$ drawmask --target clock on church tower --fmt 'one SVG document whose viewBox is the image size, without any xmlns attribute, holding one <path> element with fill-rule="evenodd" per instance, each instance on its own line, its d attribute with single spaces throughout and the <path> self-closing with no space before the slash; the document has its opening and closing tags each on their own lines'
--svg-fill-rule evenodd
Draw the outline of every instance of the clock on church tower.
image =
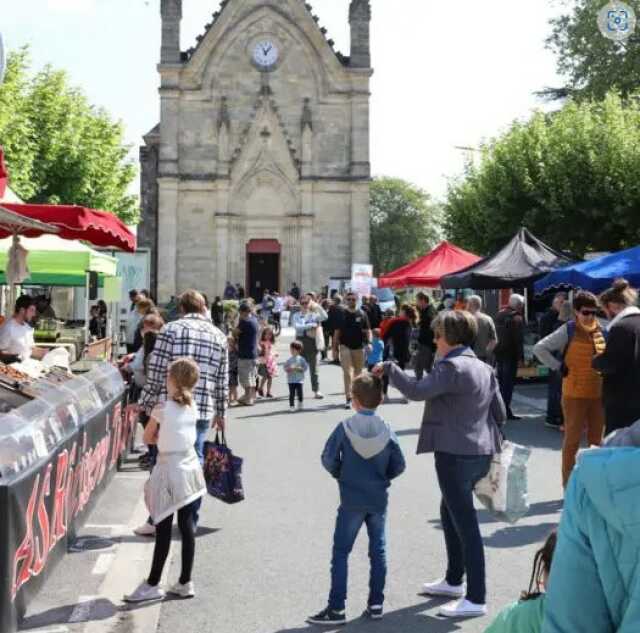
<svg viewBox="0 0 640 633">
<path fill-rule="evenodd" d="M 253 48 L 252 55 L 252 61 L 261 71 L 269 71 L 275 69 L 278 63 L 280 56 L 279 46 L 270 38 L 262 38 L 258 40 Z"/>
</svg>

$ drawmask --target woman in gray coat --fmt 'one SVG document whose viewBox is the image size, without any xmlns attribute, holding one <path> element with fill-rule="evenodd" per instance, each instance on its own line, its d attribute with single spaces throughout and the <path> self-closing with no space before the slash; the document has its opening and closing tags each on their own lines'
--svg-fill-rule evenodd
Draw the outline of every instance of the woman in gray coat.
<svg viewBox="0 0 640 633">
<path fill-rule="evenodd" d="M 441 518 L 444 532 L 448 564 L 445 579 L 423 585 L 422 592 L 428 595 L 451 597 L 458 599 L 442 607 L 439 612 L 444 617 L 471 617 L 484 615 L 486 611 L 486 591 L 484 550 L 473 499 L 473 486 L 488 473 L 493 455 L 500 451 L 501 441 L 499 427 L 506 420 L 506 410 L 495 375 L 489 366 L 477 358 L 471 348 L 477 333 L 476 321 L 470 313 L 457 311 L 444 311 L 435 319 L 432 326 L 437 347 L 438 360 L 432 372 L 419 381 L 409 376 L 392 363 L 385 363 L 374 370 L 379 374 L 383 372 L 389 377 L 391 384 L 410 400 L 426 402 L 417 453 L 435 452 L 436 473 L 442 495 Z M 463 582 L 465 573 L 467 578 L 466 591 Z"/>
</svg>

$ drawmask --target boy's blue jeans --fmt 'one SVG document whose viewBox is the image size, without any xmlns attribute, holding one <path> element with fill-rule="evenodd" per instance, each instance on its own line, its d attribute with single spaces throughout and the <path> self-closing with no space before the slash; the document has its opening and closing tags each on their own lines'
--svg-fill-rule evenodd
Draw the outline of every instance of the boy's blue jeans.
<svg viewBox="0 0 640 633">
<path fill-rule="evenodd" d="M 347 591 L 348 569 L 348 558 L 362 525 L 366 524 L 369 540 L 370 576 L 370 591 L 368 601 L 369 606 L 382 605 L 384 601 L 384 590 L 387 570 L 386 555 L 386 537 L 385 533 L 386 519 L 386 512 L 380 513 L 373 513 L 350 510 L 340 507 L 338 511 L 334 536 L 333 553 L 331 569 L 331 590 L 329 600 L 329 608 L 336 611 L 341 611 L 345 609 Z"/>
</svg>

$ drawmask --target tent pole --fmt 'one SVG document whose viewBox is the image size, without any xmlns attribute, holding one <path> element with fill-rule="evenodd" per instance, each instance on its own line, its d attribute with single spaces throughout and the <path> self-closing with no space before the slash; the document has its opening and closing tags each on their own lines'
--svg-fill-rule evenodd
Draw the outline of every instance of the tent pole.
<svg viewBox="0 0 640 633">
<path fill-rule="evenodd" d="M 89 343 L 90 332 L 89 328 L 90 302 L 89 295 L 90 279 L 90 275 L 89 271 L 86 271 L 85 278 L 85 343 L 85 350 Z"/>
<path fill-rule="evenodd" d="M 524 307 L 525 325 L 528 324 L 529 320 L 529 290 L 527 286 L 525 286 L 524 291 L 525 306 Z"/>
</svg>

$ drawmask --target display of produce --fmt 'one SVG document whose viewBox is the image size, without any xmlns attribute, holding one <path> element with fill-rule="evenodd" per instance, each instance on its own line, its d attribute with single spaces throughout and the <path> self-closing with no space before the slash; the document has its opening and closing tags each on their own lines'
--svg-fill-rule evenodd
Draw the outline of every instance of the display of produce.
<svg viewBox="0 0 640 633">
<path fill-rule="evenodd" d="M 90 371 L 78 376 L 59 368 L 54 368 L 36 379 L 32 379 L 11 367 L 0 365 L 0 378 L 5 377 L 12 384 L 3 384 L 0 379 L 0 477 L 6 477 L 23 471 L 39 459 L 45 458 L 55 450 L 57 446 L 86 422 L 94 418 L 124 392 L 124 385 L 118 370 L 108 362 L 92 363 Z"/>
<path fill-rule="evenodd" d="M 1 376 L 10 380 L 13 382 L 23 382 L 31 380 L 28 375 L 9 365 L 0 364 L 0 376 Z"/>
</svg>

